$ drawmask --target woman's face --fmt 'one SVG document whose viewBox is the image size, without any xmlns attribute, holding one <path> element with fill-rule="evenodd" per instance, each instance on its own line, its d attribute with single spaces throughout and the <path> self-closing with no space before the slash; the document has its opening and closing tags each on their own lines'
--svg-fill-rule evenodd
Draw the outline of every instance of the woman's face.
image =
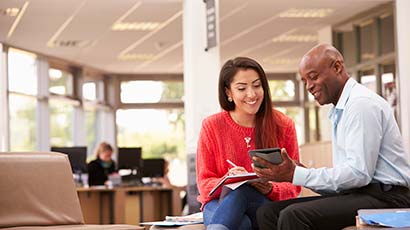
<svg viewBox="0 0 410 230">
<path fill-rule="evenodd" d="M 260 107 L 264 97 L 264 90 L 260 78 L 258 74 L 255 70 L 251 69 L 245 70 L 239 70 L 234 77 L 230 85 L 230 89 L 226 89 L 227 96 L 232 98 L 235 105 L 235 113 L 246 116 L 255 115 L 258 111 Z"/>
<path fill-rule="evenodd" d="M 101 152 L 100 151 L 99 157 L 102 161 L 106 161 L 107 162 L 111 161 L 112 151 L 108 150 L 106 150 Z"/>
</svg>

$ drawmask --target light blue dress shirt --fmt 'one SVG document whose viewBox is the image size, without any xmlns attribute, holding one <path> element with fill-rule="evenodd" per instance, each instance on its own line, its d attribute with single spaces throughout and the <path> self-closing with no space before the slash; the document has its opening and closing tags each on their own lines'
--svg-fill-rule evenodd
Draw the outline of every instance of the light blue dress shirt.
<svg viewBox="0 0 410 230">
<path fill-rule="evenodd" d="M 335 107 L 333 107 L 329 113 L 329 117 L 333 125 L 333 138 L 332 142 L 333 158 L 333 168 L 305 168 L 297 166 L 294 173 L 293 184 L 303 186 L 319 192 L 332 193 L 364 186 L 370 183 L 382 183 L 410 187 L 410 163 L 409 155 L 404 150 L 401 134 L 394 117 L 392 109 L 386 101 L 381 97 L 355 81 L 354 79 L 350 78 L 345 85 L 342 93 Z"/>
</svg>

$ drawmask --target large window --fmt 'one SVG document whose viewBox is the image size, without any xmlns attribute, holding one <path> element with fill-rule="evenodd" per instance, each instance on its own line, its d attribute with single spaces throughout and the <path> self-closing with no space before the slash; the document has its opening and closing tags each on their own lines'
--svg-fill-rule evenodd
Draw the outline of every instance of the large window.
<svg viewBox="0 0 410 230">
<path fill-rule="evenodd" d="M 135 78 L 120 79 L 120 86 L 118 95 L 120 100 L 120 109 L 116 110 L 117 142 L 118 146 L 123 147 L 131 147 L 138 146 L 142 147 L 142 153 L 144 158 L 166 158 L 170 163 L 170 169 L 178 174 L 169 175 L 173 183 L 181 185 L 186 184 L 187 180 L 186 175 L 186 164 L 184 116 L 183 101 L 184 92 L 182 75 L 169 76 L 135 76 Z M 156 80 L 150 80 L 151 78 Z"/>
<path fill-rule="evenodd" d="M 185 153 L 184 118 L 182 109 L 130 109 L 126 110 L 117 110 L 116 122 L 118 129 L 118 145 L 124 147 L 141 146 L 143 150 L 143 158 L 150 158 L 162 157 L 175 158 L 185 158 Z"/>
<path fill-rule="evenodd" d="M 9 96 L 10 130 L 10 147 L 11 151 L 31 151 L 36 149 L 36 127 L 37 129 L 36 120 L 36 98 L 11 93 Z"/>
<path fill-rule="evenodd" d="M 121 84 L 121 103 L 147 103 L 170 102 L 181 101 L 184 93 L 183 88 L 183 81 L 148 81 L 123 81 Z"/>
<path fill-rule="evenodd" d="M 69 102 L 62 100 L 56 100 L 51 99 L 50 102 L 50 142 L 52 146 L 73 146 L 74 144 L 73 136 L 74 118 L 74 109 L 73 105 Z"/>
<path fill-rule="evenodd" d="M 15 49 L 8 49 L 8 74 L 9 104 L 10 126 L 10 151 L 26 151 L 35 150 L 36 146 L 36 128 L 37 86 L 38 79 L 37 76 L 37 62 L 36 57 L 34 54 Z"/>
</svg>

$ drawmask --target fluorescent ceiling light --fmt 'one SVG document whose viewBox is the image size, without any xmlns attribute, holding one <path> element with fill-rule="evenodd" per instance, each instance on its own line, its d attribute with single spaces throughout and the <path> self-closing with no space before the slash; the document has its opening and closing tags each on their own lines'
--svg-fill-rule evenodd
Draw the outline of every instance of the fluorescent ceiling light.
<svg viewBox="0 0 410 230">
<path fill-rule="evenodd" d="M 116 22 L 118 23 L 114 23 L 111 28 L 114 31 L 130 31 L 134 30 L 145 31 L 151 31 L 159 27 L 160 25 L 160 23 L 156 22 Z"/>
<path fill-rule="evenodd" d="M 275 59 L 269 58 L 267 58 L 263 60 L 263 61 L 269 64 L 276 65 L 289 65 L 297 63 L 299 60 L 300 59 L 294 58 L 273 58 Z"/>
<path fill-rule="evenodd" d="M 302 34 L 298 35 L 281 35 L 276 37 L 272 39 L 272 42 L 314 42 L 318 41 L 318 35 L 308 34 L 303 35 Z"/>
<path fill-rule="evenodd" d="M 135 54 L 126 54 L 118 56 L 118 59 L 124 61 L 148 61 L 153 59 L 154 57 L 154 55 L 152 54 L 137 54 L 133 53 Z"/>
<path fill-rule="evenodd" d="M 334 9 L 328 8 L 307 9 L 299 9 L 294 8 L 290 9 L 281 13 L 280 13 L 279 17 L 284 18 L 323 18 L 333 13 Z"/>
<path fill-rule="evenodd" d="M 7 35 L 7 38 L 10 38 L 12 35 L 17 26 L 26 10 L 29 4 L 29 3 L 27 0 L 23 5 L 21 11 L 19 9 L 19 13 L 18 13 L 16 18 L 13 23 Z"/>
</svg>

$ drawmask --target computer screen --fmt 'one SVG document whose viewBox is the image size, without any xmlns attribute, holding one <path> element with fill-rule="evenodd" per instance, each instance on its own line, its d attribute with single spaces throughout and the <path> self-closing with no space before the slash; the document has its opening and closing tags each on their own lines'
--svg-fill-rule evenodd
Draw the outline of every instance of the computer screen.
<svg viewBox="0 0 410 230">
<path fill-rule="evenodd" d="M 86 173 L 87 171 L 87 165 L 86 161 L 87 153 L 87 147 L 83 146 L 80 146 L 76 147 L 51 147 L 51 151 L 56 152 L 67 154 L 71 165 L 72 171 L 73 173 L 77 173 L 81 172 L 82 173 Z"/>
<path fill-rule="evenodd" d="M 135 169 L 140 170 L 142 166 L 141 153 L 142 155 L 142 148 L 140 147 L 133 147 L 129 148 L 121 147 L 119 148 L 118 149 L 118 159 L 117 157 L 118 165 L 118 169 Z"/>
<path fill-rule="evenodd" d="M 143 164 L 142 173 L 143 177 L 152 177 L 150 178 L 158 177 L 163 177 L 164 175 L 165 160 L 161 158 L 162 159 L 145 159 L 143 160 Z"/>
</svg>

